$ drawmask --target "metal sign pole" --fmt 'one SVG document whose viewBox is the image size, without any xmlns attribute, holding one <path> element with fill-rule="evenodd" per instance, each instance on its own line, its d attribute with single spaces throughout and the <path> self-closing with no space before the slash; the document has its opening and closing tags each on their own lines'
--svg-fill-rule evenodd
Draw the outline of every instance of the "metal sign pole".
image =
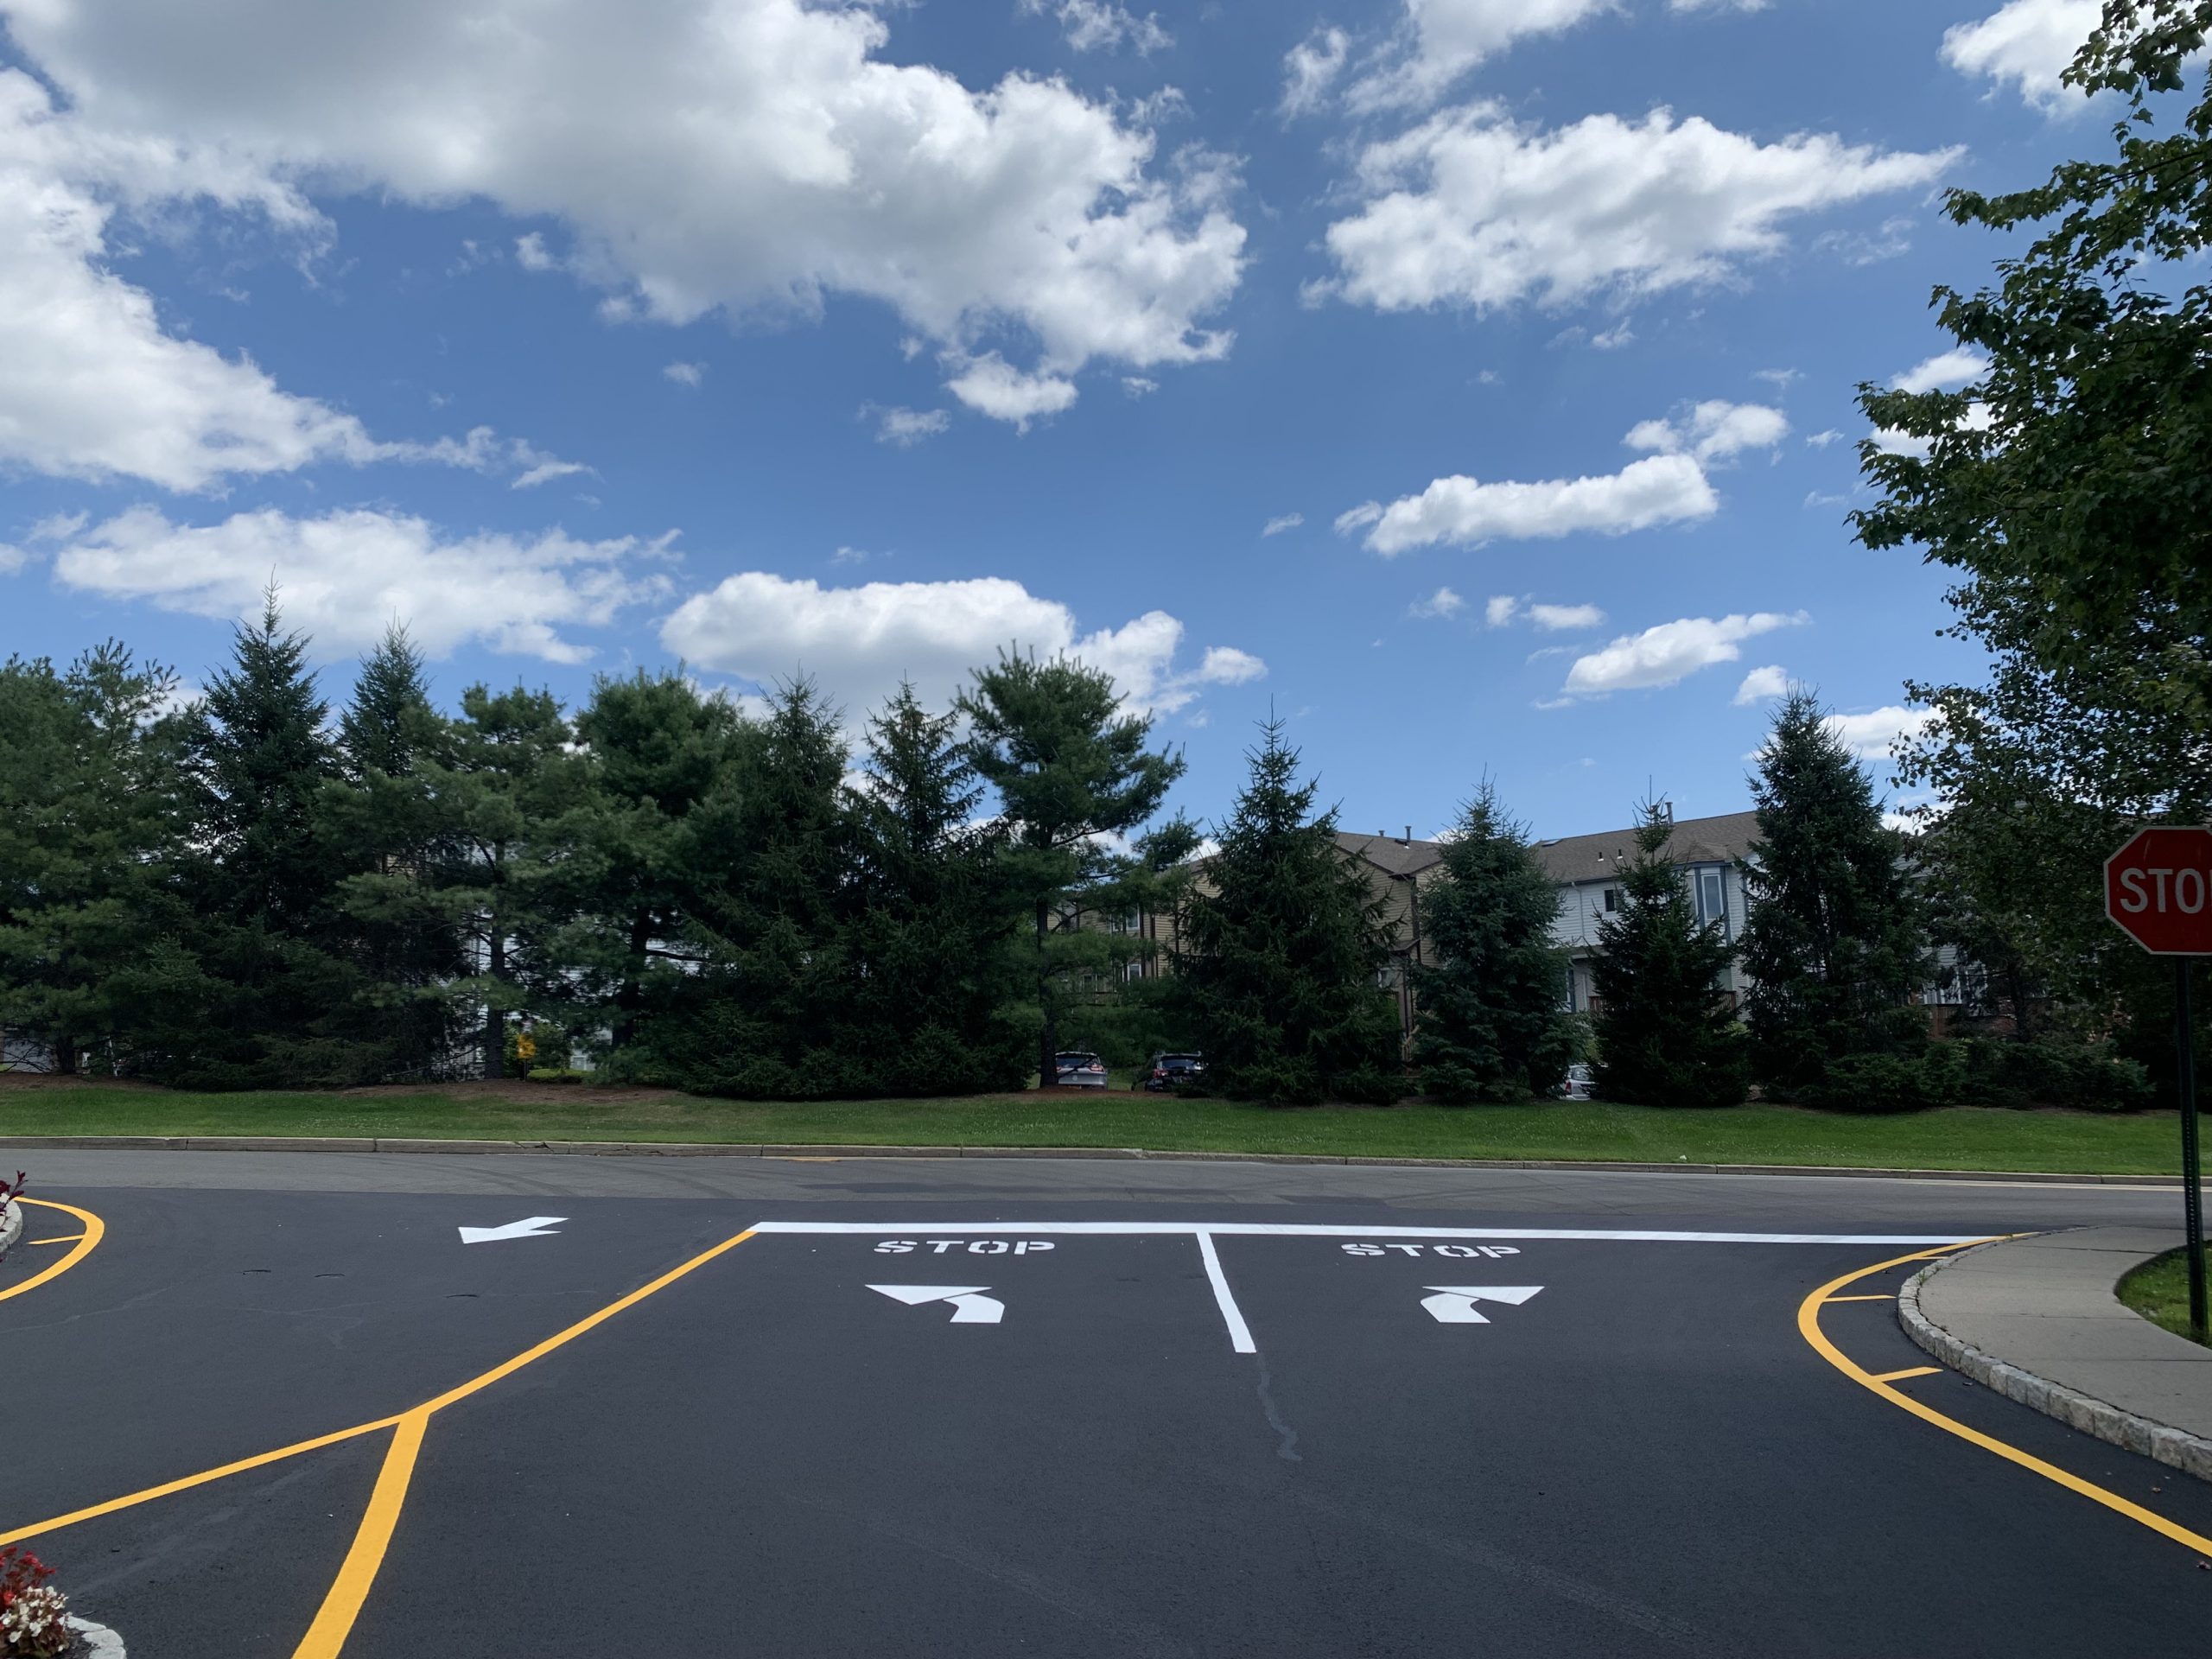
<svg viewBox="0 0 2212 1659">
<path fill-rule="evenodd" d="M 2190 1326 L 2195 1338 L 2201 1343 L 2208 1340 L 2206 1261 L 2202 1212 L 2199 1130 L 2196 1102 L 2190 990 L 2191 957 L 2177 956 L 2177 1037 L 2179 1065 L 2178 1096 L 2183 1136 L 2183 1166 Z"/>
</svg>

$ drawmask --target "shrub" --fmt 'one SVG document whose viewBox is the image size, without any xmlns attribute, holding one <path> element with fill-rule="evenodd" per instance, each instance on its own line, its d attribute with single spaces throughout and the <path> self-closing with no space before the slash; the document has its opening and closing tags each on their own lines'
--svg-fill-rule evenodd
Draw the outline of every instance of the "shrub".
<svg viewBox="0 0 2212 1659">
<path fill-rule="evenodd" d="M 1928 1094 L 1924 1062 L 1888 1054 L 1852 1054 L 1831 1059 L 1819 1078 L 1799 1088 L 1796 1096 L 1803 1104 L 1821 1109 L 1871 1115 L 1916 1111 L 1934 1104 Z"/>
<path fill-rule="evenodd" d="M 67 1653 L 75 1640 L 67 1621 L 67 1599 L 48 1582 L 55 1571 L 26 1550 L 11 1547 L 0 1549 L 0 1654 L 13 1659 L 57 1659 Z"/>
</svg>

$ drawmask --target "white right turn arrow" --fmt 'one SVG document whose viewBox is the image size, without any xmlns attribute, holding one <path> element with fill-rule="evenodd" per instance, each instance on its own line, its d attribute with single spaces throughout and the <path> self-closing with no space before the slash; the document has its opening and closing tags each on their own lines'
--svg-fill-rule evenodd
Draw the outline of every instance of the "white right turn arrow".
<svg viewBox="0 0 2212 1659">
<path fill-rule="evenodd" d="M 1517 1306 L 1523 1304 L 1541 1292 L 1541 1287 L 1423 1287 L 1437 1294 L 1424 1298 L 1421 1306 L 1440 1323 L 1490 1323 L 1473 1306 L 1477 1300 L 1490 1300 Z"/>
<path fill-rule="evenodd" d="M 916 1285 L 870 1285 L 866 1287 L 913 1306 L 940 1301 L 949 1303 L 955 1309 L 950 1323 L 980 1323 L 998 1324 L 1004 1312 L 1004 1303 L 980 1294 L 990 1287 L 957 1287 Z"/>
</svg>

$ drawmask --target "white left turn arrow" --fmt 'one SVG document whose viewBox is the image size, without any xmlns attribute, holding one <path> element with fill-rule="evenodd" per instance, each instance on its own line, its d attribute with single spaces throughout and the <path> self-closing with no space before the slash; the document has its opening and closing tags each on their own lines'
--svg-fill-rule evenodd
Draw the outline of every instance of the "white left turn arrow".
<svg viewBox="0 0 2212 1659">
<path fill-rule="evenodd" d="M 990 1287 L 973 1287 L 912 1285 L 871 1285 L 867 1287 L 912 1306 L 943 1301 L 955 1308 L 950 1323 L 1000 1323 L 1005 1308 L 1002 1301 L 979 1294 Z"/>
<path fill-rule="evenodd" d="M 1437 1294 L 1423 1298 L 1421 1306 L 1440 1323 L 1486 1323 L 1491 1322 L 1473 1306 L 1477 1300 L 1489 1300 L 1517 1306 L 1524 1304 L 1540 1292 L 1541 1287 L 1423 1287 Z"/>
<path fill-rule="evenodd" d="M 546 1216 L 529 1217 L 497 1227 L 480 1227 L 461 1226 L 457 1229 L 462 1243 L 474 1243 L 530 1236 L 550 1236 L 555 1224 L 565 1221 L 566 1217 Z"/>
</svg>

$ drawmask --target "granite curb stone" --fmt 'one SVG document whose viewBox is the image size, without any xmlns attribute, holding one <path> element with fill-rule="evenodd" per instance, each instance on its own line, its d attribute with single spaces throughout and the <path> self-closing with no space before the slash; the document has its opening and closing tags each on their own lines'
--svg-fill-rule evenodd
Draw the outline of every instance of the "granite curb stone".
<svg viewBox="0 0 2212 1659">
<path fill-rule="evenodd" d="M 1897 1306 L 1900 1323 L 1910 1340 L 1937 1360 L 1998 1393 L 2105 1441 L 2212 1482 L 2212 1440 L 2152 1419 L 2049 1378 L 1965 1341 L 1929 1318 L 1922 1305 L 1923 1288 L 1936 1274 L 1985 1252 L 2005 1249 L 2021 1241 L 1998 1239 L 1938 1260 L 1913 1274 L 1898 1293 Z M 2164 1251 L 2153 1251 L 2139 1258 L 2147 1260 Z"/>
</svg>

